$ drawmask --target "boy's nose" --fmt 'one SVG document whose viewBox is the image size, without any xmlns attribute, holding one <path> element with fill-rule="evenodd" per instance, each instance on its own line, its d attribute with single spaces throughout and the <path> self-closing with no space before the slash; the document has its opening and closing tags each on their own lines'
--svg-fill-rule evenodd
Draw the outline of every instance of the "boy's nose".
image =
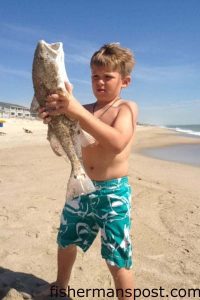
<svg viewBox="0 0 200 300">
<path fill-rule="evenodd" d="M 104 85 L 104 80 L 103 79 L 99 79 L 98 81 L 98 85 Z"/>
</svg>

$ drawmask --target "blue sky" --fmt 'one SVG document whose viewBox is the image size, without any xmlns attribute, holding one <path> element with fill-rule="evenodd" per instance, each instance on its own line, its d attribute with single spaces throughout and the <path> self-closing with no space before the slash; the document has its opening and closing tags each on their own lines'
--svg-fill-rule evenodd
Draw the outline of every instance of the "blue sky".
<svg viewBox="0 0 200 300">
<path fill-rule="evenodd" d="M 66 67 L 69 77 L 74 86 L 74 94 L 82 104 L 91 102 L 95 100 L 91 90 L 89 61 L 92 54 L 105 43 L 112 42 L 119 42 L 123 46 L 131 49 L 135 53 L 136 64 L 132 77 L 132 85 L 121 93 L 124 98 L 135 101 L 139 107 L 139 122 L 165 125 L 170 124 L 200 124 L 200 4 L 200 0 L 128 0 L 124 1 L 64 0 L 55 1 L 51 0 L 36 0 L 32 1 L 24 0 L 0 0 L 0 101 L 9 102 L 29 106 L 32 99 L 33 91 L 31 73 L 33 54 L 38 40 L 43 39 L 50 43 L 60 41 L 64 44 Z"/>
</svg>

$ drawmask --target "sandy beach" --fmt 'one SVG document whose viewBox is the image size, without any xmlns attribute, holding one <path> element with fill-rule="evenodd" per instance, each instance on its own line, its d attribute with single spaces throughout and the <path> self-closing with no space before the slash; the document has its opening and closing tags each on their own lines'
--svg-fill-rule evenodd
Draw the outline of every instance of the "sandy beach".
<svg viewBox="0 0 200 300">
<path fill-rule="evenodd" d="M 4 298 L 7 293 L 13 288 L 13 295 L 5 299 L 32 299 L 30 295 L 37 290 L 39 286 L 55 280 L 56 272 L 56 254 L 57 250 L 56 237 L 59 224 L 59 218 L 65 199 L 66 186 L 70 169 L 70 164 L 53 153 L 46 138 L 47 127 L 39 120 L 26 120 L 8 119 L 0 131 L 0 276 L 0 299 Z M 160 296 L 154 297 L 152 289 L 163 289 L 163 295 L 169 294 L 168 299 L 173 299 L 170 295 L 171 289 L 185 289 L 186 294 L 185 298 L 180 297 L 184 292 L 174 299 L 199 299 L 200 295 L 196 293 L 196 297 L 188 297 L 189 289 L 200 289 L 200 190 L 199 186 L 200 178 L 200 168 L 193 166 L 146 157 L 140 153 L 141 149 L 148 147 L 154 147 L 175 144 L 200 143 L 200 139 L 181 136 L 169 130 L 156 127 L 150 127 L 138 126 L 132 154 L 130 160 L 130 182 L 133 190 L 132 203 L 132 233 L 135 288 L 141 289 L 141 296 L 134 299 L 166 299 Z M 101 288 L 107 290 L 114 287 L 111 277 L 100 254 L 100 240 L 98 236 L 90 250 L 85 254 L 79 250 L 78 257 L 71 276 L 70 287 L 76 290 Z M 71 298 L 76 299 L 117 299 L 114 297 L 92 297 L 92 293 L 88 291 L 88 296 Z M 24 129 L 28 129 L 32 133 L 26 133 Z M 174 291 L 174 295 L 178 295 L 178 291 Z"/>
</svg>

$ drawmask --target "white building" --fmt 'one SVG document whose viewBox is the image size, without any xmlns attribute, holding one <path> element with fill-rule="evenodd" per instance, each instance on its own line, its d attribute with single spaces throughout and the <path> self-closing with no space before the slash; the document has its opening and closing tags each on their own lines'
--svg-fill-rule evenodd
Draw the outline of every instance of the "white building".
<svg viewBox="0 0 200 300">
<path fill-rule="evenodd" d="M 8 103 L 4 102 L 0 102 L 0 117 L 4 117 L 6 118 L 13 117 L 26 118 L 30 118 L 31 116 L 30 109 L 26 107 L 15 104 Z"/>
</svg>

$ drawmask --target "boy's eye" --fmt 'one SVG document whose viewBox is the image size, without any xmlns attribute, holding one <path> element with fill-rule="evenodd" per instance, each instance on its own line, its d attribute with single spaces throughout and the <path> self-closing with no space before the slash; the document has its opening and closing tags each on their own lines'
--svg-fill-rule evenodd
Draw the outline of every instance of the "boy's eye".
<svg viewBox="0 0 200 300">
<path fill-rule="evenodd" d="M 115 78 L 111 75 L 105 75 L 102 77 L 101 77 L 98 75 L 92 75 L 92 79 L 95 80 L 101 80 L 99 79 L 105 80 L 109 80 L 113 78 Z"/>
<path fill-rule="evenodd" d="M 92 79 L 98 79 L 98 75 L 94 75 L 93 74 Z"/>
<path fill-rule="evenodd" d="M 106 75 L 105 78 L 107 79 L 111 79 L 114 78 L 110 75 Z"/>
</svg>

